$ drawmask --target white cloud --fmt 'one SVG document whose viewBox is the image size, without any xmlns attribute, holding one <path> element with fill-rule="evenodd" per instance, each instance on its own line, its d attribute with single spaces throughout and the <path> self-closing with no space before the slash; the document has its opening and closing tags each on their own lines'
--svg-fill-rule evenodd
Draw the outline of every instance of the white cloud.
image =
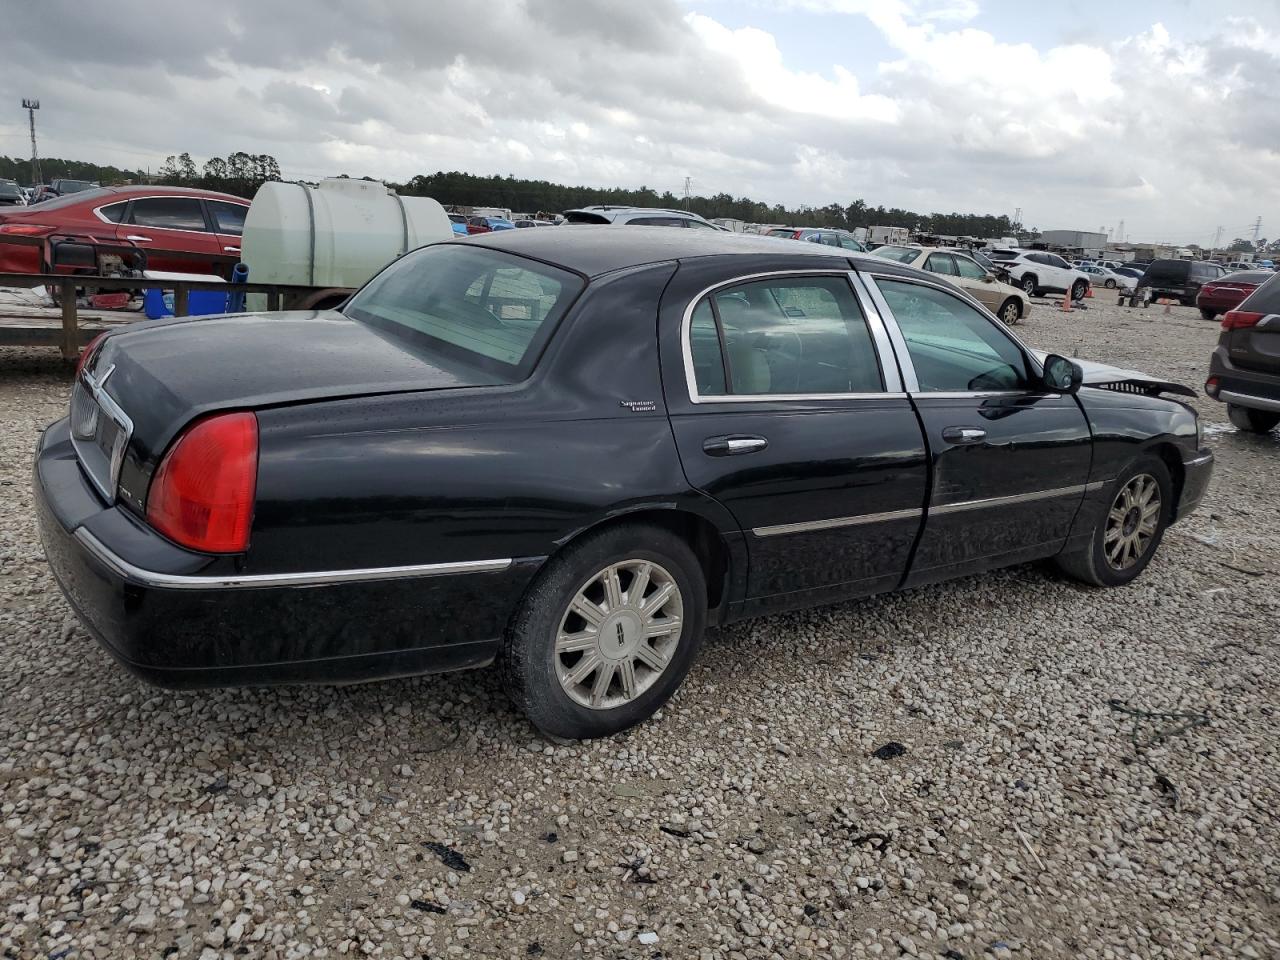
<svg viewBox="0 0 1280 960">
<path fill-rule="evenodd" d="M 1150 26 L 1127 37 L 1091 42 L 1015 42 L 980 28 L 976 0 L 772 0 L 791 21 L 783 43 L 739 8 L 735 25 L 667 0 L 625 5 L 605 0 L 487 0 L 429 4 L 384 0 L 353 17 L 339 0 L 315 0 L 302 19 L 285 6 L 230 0 L 202 12 L 197 30 L 190 16 L 134 0 L 117 0 L 110 8 L 47 0 L 40 11 L 20 5 L 7 39 L 0 103 L 40 94 L 42 153 L 155 168 L 166 154 L 188 150 L 198 158 L 240 149 L 276 155 L 287 175 L 366 174 L 401 180 L 442 169 L 503 173 L 596 185 L 628 184 L 675 190 L 689 174 L 700 192 L 748 195 L 773 203 L 867 202 L 930 211 L 1010 212 L 1018 205 L 1037 226 L 1095 226 L 1125 218 L 1128 233 L 1188 240 L 1210 236 L 1219 223 L 1237 233 L 1260 212 L 1268 223 L 1280 216 L 1280 55 L 1280 25 L 1262 8 L 1185 37 L 1159 23 L 1162 5 L 1152 3 Z M 805 47 L 804 30 L 811 24 L 889 50 L 879 61 L 828 62 Z M 0 153 L 25 155 L 25 128 L 17 121 L 0 128 Z"/>
</svg>

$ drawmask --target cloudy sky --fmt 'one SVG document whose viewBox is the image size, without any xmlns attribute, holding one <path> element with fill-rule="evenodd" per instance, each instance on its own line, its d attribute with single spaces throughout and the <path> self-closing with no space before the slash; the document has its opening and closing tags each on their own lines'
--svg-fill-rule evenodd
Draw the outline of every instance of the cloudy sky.
<svg viewBox="0 0 1280 960">
<path fill-rule="evenodd" d="M 198 160 L 239 150 L 276 155 L 287 178 L 344 173 L 398 179 L 446 168 L 575 183 L 680 189 L 687 174 L 697 193 L 729 193 L 785 204 L 866 201 L 917 210 L 1014 213 L 1038 228 L 1116 229 L 1123 218 L 1127 238 L 1209 243 L 1221 224 L 1225 241 L 1249 234 L 1254 217 L 1263 216 L 1263 237 L 1280 234 L 1280 3 L 1236 5 L 1197 0 L 1036 0 L 362 0 L 172 2 L 8 3 L 0 93 L 0 155 L 29 154 L 22 96 L 38 96 L 42 154 L 156 169 L 166 154 L 187 150 Z"/>
</svg>

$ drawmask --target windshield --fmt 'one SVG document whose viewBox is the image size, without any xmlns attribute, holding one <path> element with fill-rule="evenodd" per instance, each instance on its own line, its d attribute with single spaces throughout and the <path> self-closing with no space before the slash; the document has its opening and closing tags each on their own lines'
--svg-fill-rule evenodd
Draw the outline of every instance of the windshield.
<svg viewBox="0 0 1280 960">
<path fill-rule="evenodd" d="M 101 188 L 96 188 L 89 191 L 83 191 L 63 196 L 56 196 L 40 202 L 37 206 L 42 212 L 80 204 L 98 199 L 100 197 L 104 199 L 114 195 L 112 190 Z"/>
<path fill-rule="evenodd" d="M 874 255 L 905 264 L 913 262 L 921 252 L 920 248 L 893 246 L 880 246 L 871 251 Z"/>
<path fill-rule="evenodd" d="M 499 382 L 515 382 L 527 377 L 551 332 L 584 285 L 582 279 L 566 271 L 493 250 L 445 242 L 415 251 L 389 265 L 353 297 L 342 313 L 401 340 L 431 359 L 447 363 L 459 363 L 494 374 Z"/>
</svg>

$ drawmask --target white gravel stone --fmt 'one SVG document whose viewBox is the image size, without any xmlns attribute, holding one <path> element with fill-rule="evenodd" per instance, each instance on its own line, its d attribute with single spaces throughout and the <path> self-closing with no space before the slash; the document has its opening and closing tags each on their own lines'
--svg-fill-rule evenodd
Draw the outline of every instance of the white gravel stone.
<svg viewBox="0 0 1280 960">
<path fill-rule="evenodd" d="M 0 956 L 101 958 L 348 957 L 648 956 L 659 942 L 664 956 L 719 960 L 930 957 L 1143 960 L 1280 957 L 1280 823 L 1274 814 L 1280 792 L 1280 615 L 1280 512 L 1274 496 L 1280 439 L 1234 432 L 1219 404 L 1197 397 L 1218 470 L 1203 507 L 1170 530 L 1150 570 L 1128 588 L 1088 590 L 1032 565 L 895 595 L 737 624 L 710 634 L 685 685 L 658 718 L 605 742 L 548 745 L 507 703 L 491 671 L 356 686 L 170 691 L 145 686 L 121 670 L 76 621 L 47 569 L 31 512 L 30 463 L 39 428 L 65 413 L 69 378 L 51 350 L 0 350 Z M 1218 329 L 1187 308 L 1124 310 L 1102 293 L 1068 316 L 1039 304 L 1017 332 L 1033 345 L 1201 385 Z M 1205 712 L 1210 722 L 1135 752 L 1132 720 L 1107 706 L 1112 698 L 1145 710 Z M 425 843 L 444 844 L 470 867 L 447 866 Z M 910 749 L 887 761 L 870 754 L 891 740 Z M 1137 736 L 1148 741 L 1171 721 L 1141 722 Z"/>
</svg>

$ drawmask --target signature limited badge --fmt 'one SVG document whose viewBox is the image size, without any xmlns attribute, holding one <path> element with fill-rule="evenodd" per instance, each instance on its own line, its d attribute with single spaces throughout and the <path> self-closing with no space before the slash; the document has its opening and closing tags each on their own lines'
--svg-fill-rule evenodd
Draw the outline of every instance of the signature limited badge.
<svg viewBox="0 0 1280 960">
<path fill-rule="evenodd" d="M 635 401 L 625 401 L 620 401 L 620 405 L 626 408 L 632 412 L 656 412 L 656 401 L 651 400 Z"/>
</svg>

